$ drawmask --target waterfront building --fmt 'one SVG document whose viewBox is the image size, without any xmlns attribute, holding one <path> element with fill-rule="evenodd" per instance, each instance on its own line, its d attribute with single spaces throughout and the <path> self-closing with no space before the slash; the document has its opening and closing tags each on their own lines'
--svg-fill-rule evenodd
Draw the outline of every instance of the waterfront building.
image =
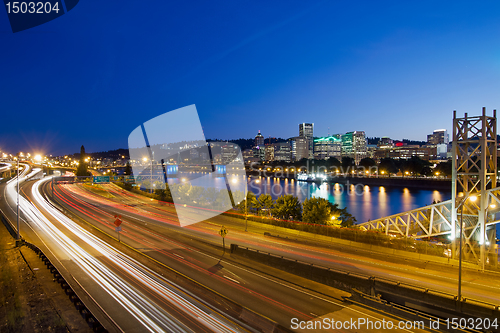
<svg viewBox="0 0 500 333">
<path fill-rule="evenodd" d="M 221 146 L 221 160 L 222 164 L 228 164 L 233 161 L 237 161 L 239 158 L 240 147 L 236 144 L 230 143 L 226 143 Z"/>
<path fill-rule="evenodd" d="M 355 131 L 353 132 L 349 132 L 341 136 L 341 153 L 342 157 L 347 156 L 345 157 L 350 157 L 354 159 L 357 165 L 363 158 L 367 157 L 367 143 L 365 133 L 364 131 Z"/>
<path fill-rule="evenodd" d="M 265 161 L 274 161 L 274 145 L 272 144 L 266 144 L 265 147 Z"/>
<path fill-rule="evenodd" d="M 431 134 L 427 135 L 427 144 L 430 145 L 446 144 L 446 146 L 449 142 L 449 136 L 446 129 L 438 129 L 433 132 L 433 134 Z"/>
<path fill-rule="evenodd" d="M 396 147 L 388 149 L 377 149 L 375 155 L 375 159 L 379 160 L 383 158 L 404 159 L 409 159 L 412 157 L 418 157 L 422 159 L 427 161 L 436 159 L 436 147 L 428 147 L 430 146 L 421 147 L 417 145 L 408 145 L 404 146 Z"/>
<path fill-rule="evenodd" d="M 252 149 L 253 153 L 253 157 L 257 159 L 259 161 L 264 161 L 265 159 L 265 146 L 263 145 L 261 146 L 256 146 Z"/>
<path fill-rule="evenodd" d="M 310 144 L 308 139 L 304 137 L 300 136 L 294 138 L 295 158 L 296 161 L 299 161 L 304 158 L 309 159 L 310 153 L 309 154 L 310 148 Z"/>
<path fill-rule="evenodd" d="M 299 124 L 299 137 L 301 137 L 307 139 L 308 147 L 308 154 L 307 158 L 312 159 L 313 157 L 313 149 L 314 129 L 314 124 L 312 123 L 303 123 Z"/>
<path fill-rule="evenodd" d="M 378 148 L 383 149 L 393 148 L 394 146 L 394 141 L 388 137 L 382 137 L 379 141 L 377 145 Z"/>
<path fill-rule="evenodd" d="M 288 163 L 292 162 L 291 161 L 291 148 L 289 143 L 287 142 L 280 142 L 272 144 L 274 145 L 274 161 L 278 161 Z"/>
<path fill-rule="evenodd" d="M 321 137 L 314 140 L 314 147 L 313 145 L 314 153 L 314 159 L 325 160 L 333 157 L 341 160 L 341 142 L 340 135 L 335 135 L 333 136 L 325 137 Z"/>
</svg>

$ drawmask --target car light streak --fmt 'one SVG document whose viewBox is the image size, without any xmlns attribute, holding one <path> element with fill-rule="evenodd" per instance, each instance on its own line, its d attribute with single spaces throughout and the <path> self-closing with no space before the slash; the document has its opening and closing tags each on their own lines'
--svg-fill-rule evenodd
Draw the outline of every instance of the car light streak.
<svg viewBox="0 0 500 333">
<path fill-rule="evenodd" d="M 21 196 L 20 208 L 29 220 L 49 236 L 66 252 L 69 257 L 115 300 L 121 305 L 150 332 L 181 332 L 190 331 L 189 328 L 135 288 L 73 241 L 41 213 L 36 206 Z M 214 319 L 212 311 L 180 291 L 178 287 L 166 281 L 162 277 L 135 260 L 123 254 L 80 227 L 44 200 L 39 191 L 39 187 L 46 180 L 36 181 L 32 188 L 32 195 L 37 204 L 44 209 L 66 228 L 132 278 L 160 298 L 166 300 L 177 308 L 184 318 L 189 318 L 189 322 L 201 330 L 208 331 L 214 330 L 218 332 L 236 332 L 240 330 L 219 315 Z M 13 183 L 7 186 L 9 195 L 16 194 Z"/>
<path fill-rule="evenodd" d="M 239 281 L 225 279 L 223 276 L 215 275 L 202 263 L 192 257 L 187 260 L 180 256 L 174 256 L 176 253 L 170 253 L 156 246 L 151 246 L 152 249 L 162 254 L 193 268 L 202 273 L 227 285 L 231 285 L 235 288 L 259 298 L 264 301 L 268 302 L 282 309 L 302 318 L 311 318 L 310 316 L 260 293 L 240 285 Z M 64 191 L 66 196 L 70 197 L 83 206 L 76 205 L 54 191 L 57 197 L 71 207 L 106 227 L 113 229 L 110 225 L 105 224 L 97 215 L 87 210 L 82 209 L 84 205 L 91 210 L 107 216 L 113 216 L 105 211 L 81 200 L 63 189 L 66 185 L 60 188 Z M 145 245 L 144 241 L 139 238 L 134 230 L 142 230 L 142 228 L 130 223 L 129 227 L 130 233 L 127 237 L 143 245 Z M 149 232 L 152 238 L 162 243 L 168 242 L 172 243 L 171 240 L 153 232 Z M 176 246 L 193 252 L 193 249 L 191 249 L 184 244 L 177 241 L 175 243 Z M 67 188 L 73 188 L 70 184 Z M 126 219 L 122 221 L 126 224 Z M 192 228 L 192 225 L 187 228 Z"/>
</svg>

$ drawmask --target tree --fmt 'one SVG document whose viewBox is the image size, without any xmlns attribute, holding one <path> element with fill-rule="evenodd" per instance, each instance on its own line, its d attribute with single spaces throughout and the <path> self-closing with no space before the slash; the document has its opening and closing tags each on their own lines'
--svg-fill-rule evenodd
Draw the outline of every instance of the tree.
<svg viewBox="0 0 500 333">
<path fill-rule="evenodd" d="M 255 207 L 254 208 L 253 204 L 256 199 L 256 195 L 252 192 L 247 192 L 247 197 L 246 199 L 248 203 L 246 207 L 248 211 L 253 211 Z M 238 204 L 238 209 L 244 212 L 245 212 L 245 199 Z"/>
<path fill-rule="evenodd" d="M 201 200 L 204 205 L 209 206 L 215 205 L 219 192 L 214 188 L 210 187 L 205 189 L 204 190 L 201 196 Z"/>
<path fill-rule="evenodd" d="M 272 199 L 271 195 L 267 194 L 262 194 L 257 198 L 259 199 L 254 199 L 252 203 L 254 207 L 258 209 L 262 214 L 270 214 L 272 209 L 274 205 L 274 201 Z M 269 212 L 267 213 L 264 212 Z"/>
<path fill-rule="evenodd" d="M 155 184 L 155 188 L 154 192 L 160 201 L 173 202 L 172 194 L 171 193 L 168 184 L 164 184 L 163 182 L 156 181 Z"/>
<path fill-rule="evenodd" d="M 331 219 L 331 203 L 327 200 L 323 198 L 313 197 L 305 200 L 303 204 L 303 216 L 302 218 L 303 222 L 310 223 L 321 224 L 326 225 Z"/>
<path fill-rule="evenodd" d="M 360 161 L 359 166 L 366 168 L 364 169 L 369 169 L 371 167 L 376 166 L 376 161 L 371 158 L 367 157 L 365 158 L 364 158 Z"/>
<path fill-rule="evenodd" d="M 341 220 L 341 224 L 339 224 L 343 227 L 350 227 L 354 225 L 357 221 L 355 217 L 347 211 L 347 207 L 342 208 L 340 214 L 339 219 Z"/>
<path fill-rule="evenodd" d="M 424 166 L 420 173 L 421 175 L 426 176 L 432 176 L 432 169 L 428 166 Z"/>
<path fill-rule="evenodd" d="M 434 169 L 434 173 L 439 175 L 442 176 L 451 176 L 452 172 L 453 165 L 451 160 L 449 160 L 445 162 L 440 162 Z"/>
<path fill-rule="evenodd" d="M 124 172 L 125 175 L 130 175 L 132 174 L 132 170 L 129 160 L 126 164 L 126 166 Z"/>
<path fill-rule="evenodd" d="M 334 157 L 330 157 L 327 161 L 331 168 L 332 167 L 339 167 L 340 169 L 341 163 L 338 159 Z"/>
<path fill-rule="evenodd" d="M 343 156 L 345 157 L 342 157 L 342 163 L 343 173 L 348 173 L 354 170 L 355 168 L 355 160 L 352 158 L 347 156 Z"/>
<path fill-rule="evenodd" d="M 334 204 L 330 203 L 331 215 L 331 220 L 327 224 L 336 226 L 341 227 L 350 227 L 354 225 L 357 221 L 355 217 L 347 211 L 347 207 L 342 208 L 339 208 L 338 204 Z"/>
<path fill-rule="evenodd" d="M 215 204 L 216 209 L 225 210 L 229 209 L 233 206 L 232 205 L 229 195 L 229 191 L 227 189 L 223 189 L 219 191 Z"/>
<path fill-rule="evenodd" d="M 272 214 L 276 217 L 282 219 L 289 219 L 296 220 L 300 221 L 302 217 L 302 207 L 300 202 L 296 196 L 290 195 L 285 195 L 279 197 L 276 201 L 272 210 Z"/>
<path fill-rule="evenodd" d="M 88 176 L 89 174 L 88 170 L 87 169 L 87 164 L 85 160 L 86 159 L 86 155 L 84 146 L 82 145 L 81 147 L 79 163 L 76 172 L 76 176 Z"/>
<path fill-rule="evenodd" d="M 404 160 L 401 161 L 400 166 L 401 171 L 405 174 L 407 173 L 416 175 L 418 174 L 422 174 L 422 171 L 429 163 L 416 156 L 412 156 L 410 159 Z"/>
<path fill-rule="evenodd" d="M 383 174 L 381 173 L 383 172 L 388 175 L 397 173 L 399 170 L 399 169 L 396 165 L 395 161 L 391 158 L 383 158 L 379 163 L 379 174 Z"/>
<path fill-rule="evenodd" d="M 367 158 L 363 158 L 359 163 L 359 170 L 360 168 L 363 173 L 372 173 L 372 169 L 376 169 L 376 162 L 372 158 L 366 157 Z"/>
</svg>

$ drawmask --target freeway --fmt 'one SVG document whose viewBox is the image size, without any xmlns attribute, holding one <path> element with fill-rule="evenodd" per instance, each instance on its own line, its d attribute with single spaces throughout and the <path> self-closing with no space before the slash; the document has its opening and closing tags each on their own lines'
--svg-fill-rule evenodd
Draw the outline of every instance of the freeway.
<svg viewBox="0 0 500 333">
<path fill-rule="evenodd" d="M 56 192 L 58 200 L 69 209 L 77 210 L 86 219 L 93 220 L 86 214 L 95 214 L 96 209 L 102 212 L 96 222 L 104 229 L 111 229 L 112 215 L 123 214 L 126 233 L 138 225 L 149 233 L 155 233 L 160 236 L 167 235 L 177 240 L 181 235 L 191 243 L 195 241 L 216 245 L 220 245 L 221 241 L 217 233 L 222 224 L 230 230 L 225 243 L 234 243 L 320 265 L 389 279 L 453 294 L 457 292 L 457 275 L 455 270 L 443 270 L 422 269 L 403 264 L 392 263 L 361 254 L 353 254 L 317 241 L 305 242 L 298 242 L 288 239 L 264 236 L 263 233 L 268 230 L 254 227 L 245 232 L 243 220 L 226 216 L 217 216 L 207 221 L 183 228 L 179 228 L 175 215 L 175 208 L 124 190 L 114 185 L 102 185 L 98 190 L 87 185 L 61 185 Z M 495 304 L 500 304 L 500 276 L 496 277 L 491 275 L 465 274 L 463 281 L 463 296 Z M 134 244 L 134 246 L 147 248 L 148 244 L 144 245 Z"/>
<path fill-rule="evenodd" d="M 148 332 L 243 332 L 252 331 L 247 326 L 220 314 L 202 301 L 137 261 L 112 247 L 77 225 L 41 198 L 39 187 L 43 181 L 23 185 L 23 190 L 30 191 L 29 200 L 23 196 L 20 197 L 20 209 L 23 215 L 24 226 L 29 228 L 23 228 L 23 236 L 51 253 L 65 273 L 69 283 L 73 281 L 87 290 L 96 300 L 110 325 L 106 328 L 111 331 Z M 11 181 L 3 189 L 9 200 L 14 198 L 16 182 Z M 7 208 L 14 212 L 13 202 L 7 202 Z M 26 170 L 20 180 L 25 181 L 28 176 Z M 2 210 L 6 207 L 2 204 Z"/>
<path fill-rule="evenodd" d="M 335 316 L 335 319 L 368 318 L 375 320 L 389 320 L 386 314 L 373 312 L 353 305 L 342 304 L 341 296 L 348 294 L 340 291 L 331 291 L 334 295 L 327 296 L 258 272 L 228 260 L 222 255 L 220 244 L 221 240 L 217 233 L 220 226 L 208 224 L 204 227 L 195 224 L 185 228 L 179 227 L 175 212 L 170 208 L 159 205 L 158 207 L 150 206 L 150 199 L 137 197 L 115 187 L 104 186 L 107 190 L 97 194 L 86 185 L 59 185 L 52 187 L 48 181 L 42 191 L 48 200 L 53 200 L 77 218 L 72 219 L 82 225 L 89 224 L 103 232 L 94 233 L 111 243 L 118 241 L 108 236 L 116 236 L 114 222 L 116 213 L 122 215 L 123 227 L 120 239 L 121 241 L 169 267 L 178 271 L 249 309 L 266 316 L 286 327 L 290 327 L 291 319 L 296 318 L 301 321 L 309 321 L 326 316 Z"/>
</svg>

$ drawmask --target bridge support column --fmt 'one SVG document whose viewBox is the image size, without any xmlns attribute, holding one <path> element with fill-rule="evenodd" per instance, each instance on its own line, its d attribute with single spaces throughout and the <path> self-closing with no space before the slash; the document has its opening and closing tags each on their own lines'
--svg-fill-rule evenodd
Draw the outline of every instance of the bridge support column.
<svg viewBox="0 0 500 333">
<path fill-rule="evenodd" d="M 452 240 L 458 239 L 456 231 L 457 199 L 459 190 L 471 198 L 479 196 L 479 202 L 469 201 L 464 202 L 464 218 L 465 223 L 462 234 L 466 237 L 465 252 L 473 254 L 478 260 L 479 267 L 484 271 L 487 255 L 487 242 L 486 231 L 489 202 L 488 189 L 496 188 L 497 166 L 497 145 L 496 110 L 493 110 L 493 116 L 486 116 L 486 108 L 482 107 L 482 116 L 475 116 L 469 117 L 466 112 L 464 118 L 457 118 L 454 110 L 453 129 L 453 144 L 452 195 L 452 221 L 451 226 Z M 479 259 L 477 251 L 477 244 L 479 244 Z M 456 240 L 452 246 L 456 248 Z M 455 249 L 452 254 L 456 255 Z M 457 251 L 464 251 L 463 248 Z"/>
</svg>

